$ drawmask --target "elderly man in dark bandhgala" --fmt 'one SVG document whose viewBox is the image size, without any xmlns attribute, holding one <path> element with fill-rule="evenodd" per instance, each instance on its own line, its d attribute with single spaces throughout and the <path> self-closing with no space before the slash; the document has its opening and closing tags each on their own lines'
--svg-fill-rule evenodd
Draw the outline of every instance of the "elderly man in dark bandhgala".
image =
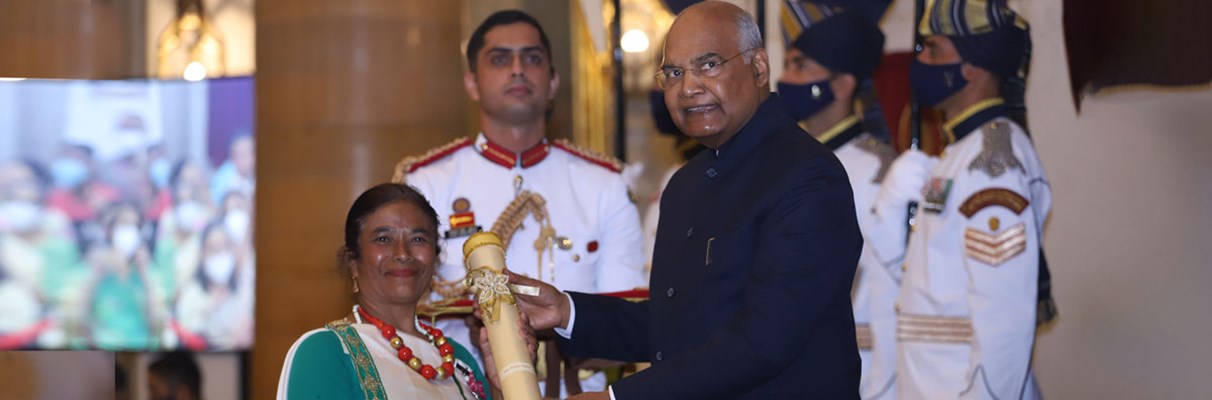
<svg viewBox="0 0 1212 400">
<path fill-rule="evenodd" d="M 854 200 L 847 174 L 831 150 L 804 132 L 787 113 L 778 96 L 770 93 L 768 58 L 758 29 L 751 16 L 734 5 L 714 1 L 697 4 L 683 11 L 669 31 L 657 83 L 664 89 L 665 101 L 678 128 L 707 147 L 673 176 L 661 199 L 662 216 L 658 227 L 650 286 L 652 299 L 638 303 L 575 292 L 562 293 L 550 286 L 516 275 L 512 281 L 540 286 L 539 296 L 517 296 L 536 328 L 556 326 L 565 339 L 561 346 L 574 356 L 594 357 L 653 362 L 652 367 L 618 381 L 605 392 L 587 393 L 575 399 L 722 399 L 857 398 L 860 372 L 850 291 L 862 244 L 854 210 Z"/>
</svg>

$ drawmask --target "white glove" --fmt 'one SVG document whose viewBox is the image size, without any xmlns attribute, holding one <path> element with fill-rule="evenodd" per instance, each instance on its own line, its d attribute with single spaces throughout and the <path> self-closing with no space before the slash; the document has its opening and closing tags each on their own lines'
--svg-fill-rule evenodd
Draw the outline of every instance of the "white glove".
<svg viewBox="0 0 1212 400">
<path fill-rule="evenodd" d="M 881 262 L 890 265 L 897 263 L 903 258 L 907 236 L 906 224 L 908 203 L 912 201 L 922 202 L 924 198 L 923 189 L 930 176 L 930 172 L 939 160 L 920 151 L 911 149 L 906 151 L 893 162 L 885 176 L 874 200 L 870 232 L 865 232 L 867 241 L 872 247 Z"/>
<path fill-rule="evenodd" d="M 911 201 L 921 202 L 923 198 L 923 189 L 930 176 L 930 172 L 939 161 L 937 157 L 931 157 L 916 149 L 910 149 L 901 154 L 892 164 L 884 178 L 876 198 L 877 207 L 897 205 L 902 206 Z"/>
<path fill-rule="evenodd" d="M 627 187 L 633 190 L 637 187 L 639 181 L 642 176 L 645 169 L 644 163 L 638 161 L 628 164 L 626 164 L 621 172 L 621 174 Z"/>
</svg>

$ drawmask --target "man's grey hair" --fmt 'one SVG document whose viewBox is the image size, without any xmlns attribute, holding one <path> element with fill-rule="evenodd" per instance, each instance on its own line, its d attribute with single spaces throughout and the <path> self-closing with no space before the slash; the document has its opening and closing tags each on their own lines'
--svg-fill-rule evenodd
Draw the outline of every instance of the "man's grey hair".
<svg viewBox="0 0 1212 400">
<path fill-rule="evenodd" d="M 739 36 L 738 48 L 746 53 L 743 57 L 745 63 L 749 64 L 756 52 L 752 51 L 764 47 L 764 42 L 761 36 L 761 33 L 757 24 L 751 15 L 747 12 L 742 12 L 737 15 L 736 21 Z"/>
</svg>

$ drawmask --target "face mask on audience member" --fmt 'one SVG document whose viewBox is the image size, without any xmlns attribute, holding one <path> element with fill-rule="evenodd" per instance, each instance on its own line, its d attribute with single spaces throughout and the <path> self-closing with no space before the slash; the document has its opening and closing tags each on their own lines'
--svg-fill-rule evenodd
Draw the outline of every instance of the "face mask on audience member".
<svg viewBox="0 0 1212 400">
<path fill-rule="evenodd" d="M 911 65 L 910 72 L 910 82 L 915 100 L 920 104 L 928 107 L 937 105 L 962 89 L 969 82 L 962 76 L 961 63 L 938 65 L 930 65 L 914 60 Z"/>
<path fill-rule="evenodd" d="M 227 211 L 224 220 L 224 228 L 234 242 L 242 242 L 247 235 L 250 219 L 249 214 L 245 211 L 237 209 Z"/>
<path fill-rule="evenodd" d="M 50 167 L 53 181 L 56 186 L 64 188 L 76 188 L 87 180 L 89 172 L 87 167 L 82 161 L 71 158 L 61 158 L 53 161 Z"/>
<path fill-rule="evenodd" d="M 113 233 L 112 242 L 113 246 L 122 256 L 127 258 L 131 257 L 140 246 L 142 241 L 139 229 L 135 225 L 123 224 L 115 227 Z"/>
<path fill-rule="evenodd" d="M 158 188 L 163 188 L 168 186 L 172 167 L 171 163 L 167 159 L 161 158 L 152 162 L 149 168 L 149 177 L 153 184 Z"/>
<path fill-rule="evenodd" d="M 36 228 L 42 215 L 42 209 L 35 203 L 23 200 L 10 200 L 0 204 L 0 232 L 25 232 Z"/>
<path fill-rule="evenodd" d="M 205 207 L 196 202 L 190 201 L 186 201 L 176 205 L 174 212 L 174 217 L 176 218 L 177 228 L 182 231 L 192 233 L 200 231 L 207 222 L 207 213 Z"/>
<path fill-rule="evenodd" d="M 224 284 L 230 280 L 236 265 L 236 261 L 235 257 L 232 253 L 224 251 L 207 256 L 204 262 L 203 271 L 207 279 L 214 283 Z"/>
<path fill-rule="evenodd" d="M 835 97 L 833 93 L 828 78 L 818 81 L 801 84 L 792 84 L 779 82 L 777 85 L 779 96 L 783 99 L 783 103 L 792 117 L 799 122 L 819 112 L 834 101 Z"/>
</svg>

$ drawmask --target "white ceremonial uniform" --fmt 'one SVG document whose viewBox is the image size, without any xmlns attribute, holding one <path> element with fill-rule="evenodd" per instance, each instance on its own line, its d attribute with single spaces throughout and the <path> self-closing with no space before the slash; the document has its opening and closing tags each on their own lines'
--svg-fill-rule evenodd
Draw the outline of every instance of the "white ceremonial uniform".
<svg viewBox="0 0 1212 400">
<path fill-rule="evenodd" d="M 417 188 L 436 209 L 439 219 L 439 238 L 452 231 L 451 217 L 468 213 L 474 214 L 476 225 L 488 231 L 520 192 L 528 191 L 541 196 L 545 203 L 547 222 L 536 221 L 534 215 L 527 215 L 506 248 L 507 267 L 512 271 L 548 282 L 562 290 L 595 293 L 629 290 L 648 285 L 643 273 L 642 237 L 638 212 L 616 162 L 561 143 L 541 143 L 539 150 L 533 149 L 519 156 L 511 168 L 501 165 L 501 157 L 516 158 L 480 135 L 473 140 L 464 139 L 435 150 L 427 157 L 403 161 L 396 173 L 403 173 L 404 182 Z M 461 249 L 469 232 L 443 239 L 441 262 L 437 272 L 439 279 L 448 282 L 461 282 L 465 275 Z M 479 356 L 469 338 L 468 327 L 460 320 L 438 320 L 438 327 Z M 605 387 L 604 376 L 597 374 L 596 382 L 582 382 L 584 391 L 601 390 Z M 536 243 L 547 223 L 555 230 L 549 239 Z"/>
<path fill-rule="evenodd" d="M 857 218 L 864 240 L 852 294 L 857 339 L 862 366 L 859 396 L 864 399 L 895 399 L 893 387 L 896 356 L 896 317 L 894 308 L 900 279 L 900 263 L 903 259 L 904 236 L 895 232 L 905 229 L 903 223 L 885 223 L 874 217 L 871 210 L 886 168 L 895 157 L 895 151 L 887 144 L 862 131 L 856 116 L 849 116 L 818 135 L 818 139 L 831 148 L 847 172 L 854 194 Z M 884 247 L 897 249 L 888 259 L 875 252 L 875 243 L 887 243 Z"/>
<path fill-rule="evenodd" d="M 685 164 L 680 163 L 669 168 L 663 175 L 657 186 L 657 193 L 650 199 L 645 212 L 641 220 L 643 233 L 643 258 L 645 265 L 645 278 L 651 275 L 652 260 L 655 250 L 655 245 L 656 233 L 660 216 L 660 197 L 674 174 Z"/>
<path fill-rule="evenodd" d="M 1040 397 L 1030 367 L 1035 331 L 1041 231 L 1051 205 L 1051 191 L 1038 157 L 1026 132 L 1005 116 L 999 98 L 979 102 L 944 127 L 959 139 L 945 148 L 940 161 L 932 168 L 908 247 L 898 306 L 898 394 L 903 399 L 1029 399 Z"/>
</svg>

